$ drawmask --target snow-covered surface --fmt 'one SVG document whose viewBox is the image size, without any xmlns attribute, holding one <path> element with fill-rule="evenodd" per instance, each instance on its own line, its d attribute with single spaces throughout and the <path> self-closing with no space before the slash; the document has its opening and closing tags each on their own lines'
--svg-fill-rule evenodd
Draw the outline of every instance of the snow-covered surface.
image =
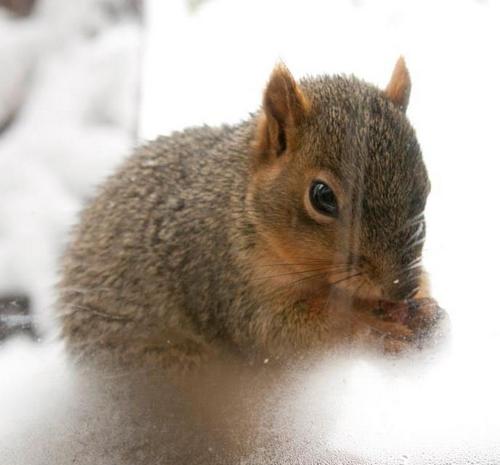
<svg viewBox="0 0 500 465">
<path fill-rule="evenodd" d="M 274 404 L 273 426 L 281 430 L 282 443 L 272 444 L 283 463 L 306 462 L 319 451 L 341 450 L 347 464 L 350 457 L 364 457 L 369 464 L 492 464 L 500 462 L 500 373 L 497 366 L 500 349 L 500 304 L 496 295 L 499 227 L 497 218 L 499 153 L 497 136 L 500 71 L 496 60 L 500 39 L 498 2 L 488 1 L 318 1 L 255 0 L 251 2 L 213 0 L 202 5 L 195 16 L 188 15 L 181 1 L 150 0 L 147 18 L 150 26 L 144 73 L 140 136 L 147 139 L 187 125 L 236 121 L 255 109 L 263 86 L 276 59 L 282 58 L 296 76 L 321 72 L 352 72 L 383 87 L 399 54 L 404 53 L 414 82 L 408 113 L 417 130 L 434 187 L 428 206 L 428 238 L 425 252 L 436 298 L 450 313 L 453 325 L 450 349 L 430 359 L 408 361 L 327 360 L 279 392 L 280 401 Z M 132 48 L 136 45 L 135 25 L 121 25 L 126 32 L 102 37 L 101 46 L 82 40 L 49 40 L 45 26 L 28 28 L 21 34 L 6 34 L 9 40 L 19 40 L 25 51 L 18 64 L 20 76 L 33 66 L 39 45 L 47 51 L 42 63 L 36 63 L 40 77 L 31 93 L 39 96 L 0 142 L 0 231 L 0 282 L 44 296 L 47 283 L 53 279 L 54 256 L 80 201 L 101 174 L 110 169 L 130 143 L 128 132 L 119 132 L 134 119 L 131 107 L 120 109 L 123 99 L 118 87 L 109 94 L 99 85 L 125 73 L 131 63 L 116 51 L 116 63 L 103 70 L 97 63 L 110 64 L 104 52 L 120 45 L 122 36 Z M 72 405 L 73 385 L 57 346 L 36 347 L 14 341 L 0 353 L 0 439 L 12 437 L 20 444 L 24 431 L 50 424 L 60 439 L 76 437 L 63 406 Z M 53 433 L 26 449 L 45 445 L 45 453 L 61 456 Z M 57 26 L 69 37 L 72 23 L 88 16 L 81 11 Z M 0 463 L 30 463 L 18 449 L 16 457 L 0 455 Z M 261 450 L 256 449 L 243 463 L 268 464 Z M 5 87 L 24 84 L 0 76 L 0 96 Z M 71 103 L 72 92 L 83 94 L 76 114 Z M 102 124 L 89 124 L 86 116 L 96 110 Z M 126 116 L 110 127 L 105 124 L 110 114 Z M 86 130 L 75 148 L 76 126 Z M 88 58 L 76 64 L 74 51 L 79 50 Z M 0 40 L 1 60 L 10 49 Z M 40 129 L 56 126 L 53 138 Z M 46 250 L 30 247 L 44 240 Z M 5 247 L 4 238 L 19 238 Z M 65 164 L 70 148 L 75 157 Z M 30 115 L 43 114 L 36 124 Z M 100 432 L 105 435 L 107 423 L 103 420 Z M 11 407 L 14 403 L 23 407 L 20 412 Z M 263 435 L 272 427 L 263 423 Z M 108 405 L 110 415 L 117 405 Z M 9 194 L 19 206 L 11 205 Z M 90 456 L 88 463 L 100 463 Z"/>
<path fill-rule="evenodd" d="M 33 16 L 25 20 L 14 20 L 0 9 L 0 91 L 0 121 L 17 108 L 15 119 L 0 138 L 0 295 L 26 294 L 30 296 L 40 330 L 45 333 L 53 329 L 50 310 L 57 260 L 68 231 L 84 198 L 90 195 L 94 187 L 129 151 L 134 141 L 137 108 L 136 104 L 139 64 L 140 26 L 131 19 L 125 18 L 116 22 L 97 0 L 42 0 L 38 4 Z"/>
</svg>

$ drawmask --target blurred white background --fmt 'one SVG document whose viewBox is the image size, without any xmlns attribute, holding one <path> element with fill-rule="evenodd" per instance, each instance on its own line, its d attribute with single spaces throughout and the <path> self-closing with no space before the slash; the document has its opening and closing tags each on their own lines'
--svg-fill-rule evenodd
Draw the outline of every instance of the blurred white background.
<svg viewBox="0 0 500 465">
<path fill-rule="evenodd" d="M 34 310 L 38 332 L 46 335 L 55 329 L 51 321 L 52 287 L 56 280 L 56 264 L 69 230 L 83 201 L 92 193 L 94 188 L 131 149 L 136 132 L 139 67 L 139 50 L 141 35 L 139 20 L 128 10 L 128 0 L 41 0 L 36 2 L 31 15 L 25 18 L 12 17 L 6 9 L 0 8 L 0 125 L 6 127 L 0 133 L 0 297 L 7 295 L 27 295 Z"/>
<path fill-rule="evenodd" d="M 500 11 L 499 2 L 470 0 L 419 1 L 355 0 L 331 1 L 208 0 L 203 2 L 148 0 L 145 11 L 146 38 L 140 93 L 139 134 L 141 141 L 191 125 L 237 122 L 259 106 L 263 87 L 276 60 L 283 59 L 296 77 L 320 73 L 351 73 L 384 87 L 399 54 L 405 56 L 413 81 L 408 116 L 416 128 L 433 185 L 427 213 L 428 231 L 425 259 L 437 300 L 449 311 L 453 326 L 450 348 L 439 355 L 403 361 L 354 361 L 343 370 L 334 361 L 323 364 L 300 389 L 301 395 L 288 406 L 287 422 L 300 434 L 346 452 L 366 457 L 369 463 L 419 464 L 424 463 L 496 463 L 500 461 L 500 376 L 497 363 L 500 355 L 500 304 L 496 295 L 500 254 L 498 218 L 500 150 L 498 142 Z M 50 329 L 50 286 L 55 278 L 55 262 L 77 209 L 96 184 L 132 147 L 136 112 L 134 99 L 140 31 L 138 23 L 126 16 L 115 22 L 90 6 L 94 0 L 44 1 L 42 9 L 22 26 L 0 15 L 0 67 L 11 71 L 0 75 L 0 101 L 13 105 L 31 80 L 29 104 L 0 142 L 0 291 L 30 293 L 40 322 Z M 28 405 L 29 390 L 19 388 L 35 377 L 42 380 L 41 399 L 53 382 L 60 392 L 64 369 L 55 346 L 9 343 L 0 350 L 0 406 L 7 431 L 31 417 L 5 407 L 21 392 L 19 403 Z"/>
</svg>

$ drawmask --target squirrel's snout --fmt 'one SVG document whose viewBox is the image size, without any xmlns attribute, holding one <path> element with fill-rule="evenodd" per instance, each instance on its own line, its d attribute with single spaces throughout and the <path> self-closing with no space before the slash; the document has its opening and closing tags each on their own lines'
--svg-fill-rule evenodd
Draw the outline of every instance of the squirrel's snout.
<svg viewBox="0 0 500 465">
<path fill-rule="evenodd" d="M 415 296 L 419 289 L 419 283 L 417 279 L 413 278 L 414 279 L 396 279 L 392 280 L 389 284 L 385 286 L 384 291 L 384 296 L 387 300 L 396 301 L 400 301 L 409 299 Z"/>
<path fill-rule="evenodd" d="M 382 299 L 390 301 L 401 301 L 410 299 L 416 295 L 419 291 L 422 278 L 422 271 L 419 265 L 410 269 L 406 264 L 401 265 L 393 262 L 377 262 L 375 260 L 365 263 L 366 274 L 378 289 Z"/>
</svg>

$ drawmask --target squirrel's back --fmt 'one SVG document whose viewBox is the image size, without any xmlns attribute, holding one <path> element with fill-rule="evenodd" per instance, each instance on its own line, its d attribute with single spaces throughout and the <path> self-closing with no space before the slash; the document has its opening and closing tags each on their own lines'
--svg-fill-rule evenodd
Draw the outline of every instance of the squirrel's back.
<svg viewBox="0 0 500 465">
<path fill-rule="evenodd" d="M 157 139 L 140 148 L 101 187 L 95 197 L 83 211 L 71 243 L 63 258 L 59 305 L 63 314 L 63 331 L 75 353 L 95 355 L 103 350 L 123 351 L 123 357 L 134 357 L 123 345 L 124 338 L 128 340 L 128 347 L 142 357 L 161 351 L 166 343 L 174 357 L 181 357 L 187 343 L 195 352 L 197 343 L 203 344 L 204 339 L 221 335 L 225 328 L 221 322 L 205 321 L 214 317 L 204 310 L 212 303 L 231 299 L 230 284 L 236 279 L 237 267 L 227 265 L 233 260 L 229 236 L 234 225 L 230 212 L 234 194 L 244 193 L 248 175 L 248 155 L 240 149 L 247 147 L 251 133 L 250 122 L 234 127 L 224 126 L 220 128 L 203 127 L 193 128 Z M 232 269 L 227 276 L 214 270 Z M 203 329 L 205 337 L 197 337 Z"/>
</svg>

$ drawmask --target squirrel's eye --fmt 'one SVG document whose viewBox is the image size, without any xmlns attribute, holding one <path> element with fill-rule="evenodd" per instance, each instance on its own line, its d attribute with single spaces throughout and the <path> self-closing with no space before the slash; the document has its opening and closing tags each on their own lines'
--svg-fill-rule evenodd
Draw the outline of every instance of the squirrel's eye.
<svg viewBox="0 0 500 465">
<path fill-rule="evenodd" d="M 337 218 L 339 213 L 338 209 L 338 205 L 336 197 L 332 189 L 328 185 L 321 181 L 314 181 L 311 185 L 309 194 L 311 203 L 314 208 L 319 212 L 323 214 L 329 215 Z"/>
</svg>

